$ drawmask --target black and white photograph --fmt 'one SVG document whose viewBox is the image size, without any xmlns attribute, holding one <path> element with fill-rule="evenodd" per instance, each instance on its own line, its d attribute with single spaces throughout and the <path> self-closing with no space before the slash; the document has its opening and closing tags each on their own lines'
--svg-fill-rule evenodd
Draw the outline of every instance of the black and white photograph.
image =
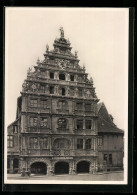
<svg viewBox="0 0 137 195">
<path fill-rule="evenodd" d="M 4 108 L 5 112 L 4 133 L 4 184 L 115 184 L 127 184 L 128 178 L 128 60 L 129 12 L 129 8 L 65 8 L 57 7 L 5 7 L 5 103 Z"/>
</svg>

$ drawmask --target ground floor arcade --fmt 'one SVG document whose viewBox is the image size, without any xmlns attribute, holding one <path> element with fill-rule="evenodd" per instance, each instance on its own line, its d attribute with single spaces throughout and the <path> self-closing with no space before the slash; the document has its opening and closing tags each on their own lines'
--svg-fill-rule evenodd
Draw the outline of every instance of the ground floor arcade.
<svg viewBox="0 0 137 195">
<path fill-rule="evenodd" d="M 22 158 L 18 159 L 18 167 L 16 172 L 15 172 L 15 168 L 13 167 L 14 163 L 14 159 L 9 158 L 9 166 L 8 173 L 14 173 L 18 172 L 19 174 L 22 170 L 26 171 L 30 171 L 32 175 L 33 174 L 42 174 L 49 175 L 68 174 L 87 173 L 94 173 L 97 169 L 97 161 L 96 157 L 89 157 L 83 158 L 85 157 L 75 158 L 48 158 L 40 158 L 36 157 L 38 158 Z"/>
</svg>

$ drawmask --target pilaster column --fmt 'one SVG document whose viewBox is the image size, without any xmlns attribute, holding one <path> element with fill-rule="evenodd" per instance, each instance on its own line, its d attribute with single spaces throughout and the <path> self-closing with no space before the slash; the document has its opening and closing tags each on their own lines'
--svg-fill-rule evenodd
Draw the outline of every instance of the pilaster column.
<svg viewBox="0 0 137 195">
<path fill-rule="evenodd" d="M 86 141 L 83 137 L 83 148 L 85 151 L 85 143 Z"/>
<path fill-rule="evenodd" d="M 68 72 L 67 77 L 67 81 L 70 81 L 70 74 Z"/>
<path fill-rule="evenodd" d="M 83 129 L 85 130 L 86 129 L 85 122 L 85 116 L 83 119 Z"/>
</svg>

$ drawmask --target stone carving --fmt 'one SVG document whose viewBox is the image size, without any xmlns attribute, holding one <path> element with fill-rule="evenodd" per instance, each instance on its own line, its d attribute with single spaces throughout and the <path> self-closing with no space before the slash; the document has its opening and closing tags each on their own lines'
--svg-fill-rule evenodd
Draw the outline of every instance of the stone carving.
<svg viewBox="0 0 137 195">
<path fill-rule="evenodd" d="M 55 88 L 55 94 L 58 94 L 58 85 L 56 85 Z"/>
<path fill-rule="evenodd" d="M 89 90 L 87 90 L 86 94 L 87 98 L 90 98 L 91 94 Z"/>
<path fill-rule="evenodd" d="M 47 84 L 45 87 L 45 93 L 48 93 L 49 91 L 49 86 Z"/>
<path fill-rule="evenodd" d="M 54 72 L 56 73 L 53 75 L 55 75 L 55 79 L 59 80 L 58 79 L 58 72 Z"/>
<path fill-rule="evenodd" d="M 75 96 L 78 96 L 78 88 L 75 88 Z"/>
<path fill-rule="evenodd" d="M 29 82 L 28 84 L 25 80 L 22 86 L 23 87 L 23 91 L 29 91 Z"/>
<path fill-rule="evenodd" d="M 67 77 L 67 81 L 70 81 L 70 74 L 68 72 Z"/>
</svg>

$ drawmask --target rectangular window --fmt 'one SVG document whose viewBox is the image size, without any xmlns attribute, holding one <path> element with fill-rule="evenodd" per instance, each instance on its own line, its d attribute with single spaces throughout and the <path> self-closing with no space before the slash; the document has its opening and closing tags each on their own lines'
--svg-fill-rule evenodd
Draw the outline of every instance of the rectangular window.
<svg viewBox="0 0 137 195">
<path fill-rule="evenodd" d="M 45 93 L 45 85 L 40 85 L 40 91 L 41 93 Z"/>
<path fill-rule="evenodd" d="M 39 144 L 40 146 L 40 148 L 47 148 L 47 138 L 40 138 Z"/>
<path fill-rule="evenodd" d="M 70 96 L 74 96 L 75 92 L 74 93 L 74 88 L 70 88 Z"/>
<path fill-rule="evenodd" d="M 47 106 L 47 100 L 42 100 L 40 101 L 41 107 L 42 108 L 46 108 Z"/>
<path fill-rule="evenodd" d="M 83 110 L 83 103 L 82 102 L 79 102 L 76 104 L 77 110 Z"/>
<path fill-rule="evenodd" d="M 43 127 L 47 127 L 47 118 L 40 118 L 40 126 Z"/>
<path fill-rule="evenodd" d="M 91 104 L 90 103 L 86 103 L 85 106 L 85 111 L 91 111 Z"/>
<path fill-rule="evenodd" d="M 13 136 L 10 135 L 6 138 L 8 138 L 7 143 L 8 147 L 11 148 L 13 147 Z"/>
<path fill-rule="evenodd" d="M 102 137 L 98 137 L 98 146 L 102 146 L 103 142 Z"/>
<path fill-rule="evenodd" d="M 54 79 L 54 73 L 50 72 L 50 78 L 53 79 Z"/>
<path fill-rule="evenodd" d="M 29 144 L 30 142 L 30 148 L 38 148 L 38 138 L 36 137 L 31 137 L 30 140 Z"/>
<path fill-rule="evenodd" d="M 91 129 L 91 120 L 86 120 L 85 123 L 86 129 Z"/>
<path fill-rule="evenodd" d="M 77 129 L 83 129 L 83 120 L 77 120 Z"/>
<path fill-rule="evenodd" d="M 82 97 L 82 89 L 79 89 L 78 91 L 79 97 Z"/>
<path fill-rule="evenodd" d="M 36 127 L 37 125 L 37 121 L 38 119 L 34 117 L 31 117 L 30 120 L 30 126 Z"/>
<path fill-rule="evenodd" d="M 91 149 L 91 139 L 87 139 L 85 143 L 85 149 Z"/>
<path fill-rule="evenodd" d="M 33 107 L 37 107 L 38 104 L 37 99 L 31 99 L 30 102 L 30 106 Z"/>
<path fill-rule="evenodd" d="M 54 94 L 54 87 L 52 86 L 50 86 L 50 94 Z"/>
<path fill-rule="evenodd" d="M 42 71 L 40 72 L 42 77 L 46 76 L 45 75 L 45 71 Z"/>
<path fill-rule="evenodd" d="M 17 125 L 14 125 L 13 128 L 13 133 L 17 133 Z"/>
<path fill-rule="evenodd" d="M 83 139 L 77 139 L 77 149 L 83 149 Z"/>
<path fill-rule="evenodd" d="M 109 163 L 111 166 L 112 162 L 112 154 L 109 154 Z"/>
<path fill-rule="evenodd" d="M 107 164 L 107 154 L 104 154 L 104 160 Z"/>
<path fill-rule="evenodd" d="M 74 81 L 74 75 L 70 75 L 70 80 L 73 81 Z"/>
<path fill-rule="evenodd" d="M 82 77 L 80 75 L 78 78 L 78 82 L 82 83 L 80 82 L 82 82 Z"/>
<path fill-rule="evenodd" d="M 63 100 L 62 100 L 58 102 L 58 106 L 59 108 L 65 110 L 63 109 L 67 109 L 67 102 Z"/>
</svg>

